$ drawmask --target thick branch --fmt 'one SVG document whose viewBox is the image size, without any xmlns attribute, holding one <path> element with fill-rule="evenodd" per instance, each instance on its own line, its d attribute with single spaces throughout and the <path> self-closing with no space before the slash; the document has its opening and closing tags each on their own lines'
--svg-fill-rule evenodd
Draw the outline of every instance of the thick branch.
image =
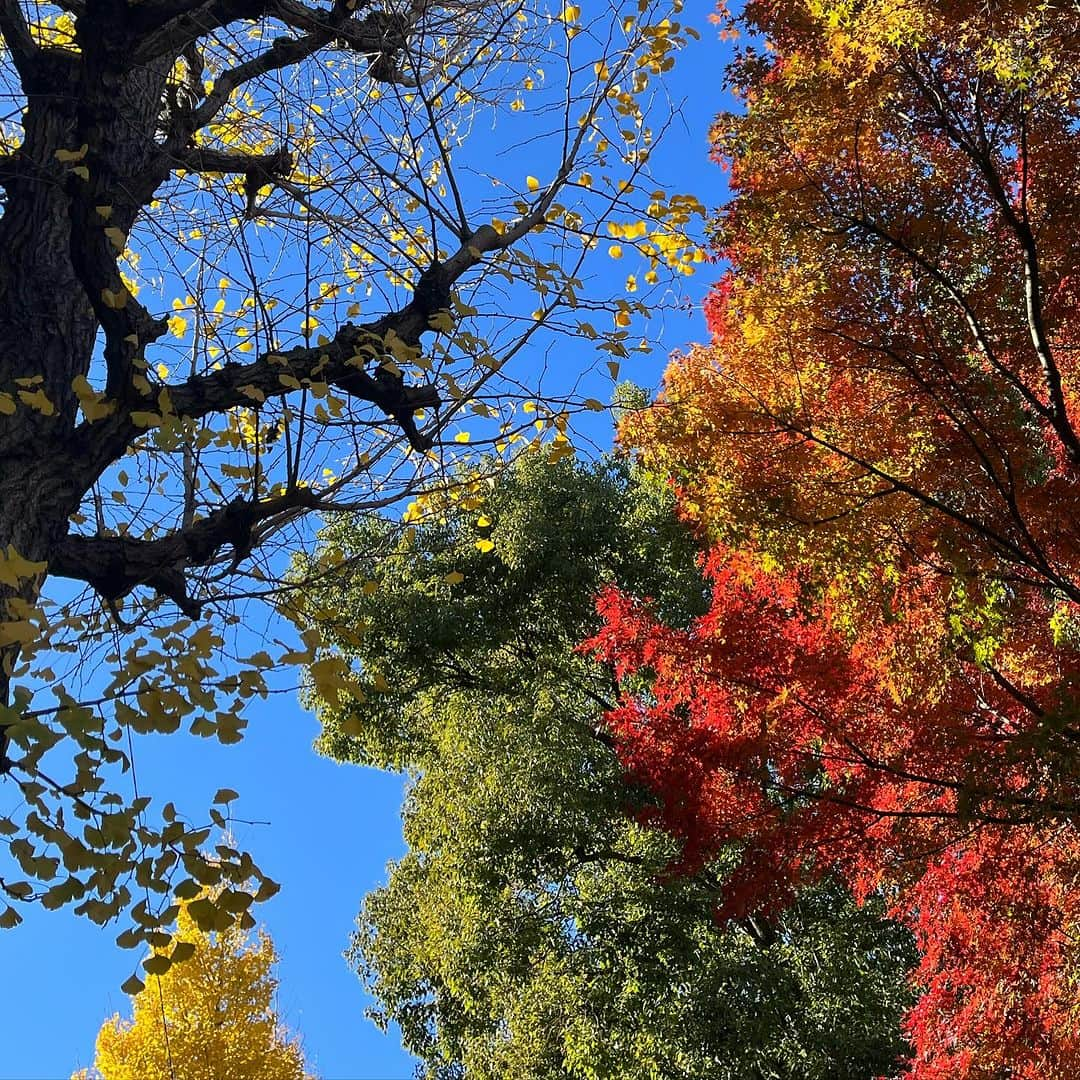
<svg viewBox="0 0 1080 1080">
<path fill-rule="evenodd" d="M 17 70 L 25 85 L 39 50 L 33 40 L 25 17 L 18 0 L 0 0 L 0 32 Z"/>
<path fill-rule="evenodd" d="M 482 225 L 448 260 L 431 264 L 416 284 L 412 300 L 402 309 L 361 327 L 346 322 L 328 344 L 265 353 L 250 364 L 227 363 L 223 368 L 166 387 L 171 412 L 180 418 L 197 419 L 238 407 L 250 407 L 252 402 L 285 396 L 304 383 L 326 383 L 374 405 L 399 423 L 412 446 L 421 452 L 430 448 L 432 442 L 417 430 L 413 414 L 420 409 L 437 408 L 441 401 L 435 385 L 406 386 L 395 361 L 395 351 L 418 349 L 423 335 L 433 329 L 438 314 L 449 309 L 452 285 L 489 252 L 500 250 L 513 239 L 514 229 L 500 236 L 490 225 Z M 131 411 L 158 409 L 157 389 L 150 398 L 124 399 L 122 408 L 109 417 L 80 425 L 73 435 L 73 452 L 86 468 L 82 480 L 88 487 L 124 450 L 141 429 L 131 421 Z"/>
<path fill-rule="evenodd" d="M 393 316 L 365 328 L 346 323 L 329 344 L 313 348 L 301 347 L 278 353 L 266 353 L 250 364 L 231 364 L 168 389 L 172 405 L 178 416 L 194 419 L 269 398 L 285 396 L 300 383 L 322 382 L 339 388 L 346 393 L 373 404 L 402 425 L 412 446 L 425 451 L 432 444 L 416 431 L 412 413 L 421 408 L 437 407 L 440 401 L 436 387 L 428 384 L 408 386 L 386 366 L 377 366 L 373 375 L 362 368 L 365 364 L 389 358 L 386 333 L 403 320 Z"/>
<path fill-rule="evenodd" d="M 110 398 L 123 399 L 129 395 L 130 382 L 144 349 L 166 333 L 166 321 L 153 318 L 145 307 L 132 295 L 123 281 L 118 264 L 117 244 L 103 228 L 101 219 L 93 208 L 93 198 L 81 192 L 71 205 L 71 261 L 105 336 L 104 354 L 107 367 L 106 393 Z M 131 207 L 115 207 L 112 220 L 125 236 L 134 215 Z"/>
<path fill-rule="evenodd" d="M 234 567 L 251 552 L 253 528 L 259 523 L 282 513 L 300 508 L 309 509 L 317 505 L 317 496 L 308 488 L 297 488 L 270 500 L 253 502 L 239 498 L 190 526 L 155 540 L 140 540 L 122 536 L 94 536 L 68 535 L 55 549 L 49 560 L 49 573 L 89 583 L 110 605 L 140 586 L 151 588 L 159 595 L 173 600 L 184 613 L 193 619 L 199 617 L 202 602 L 189 596 L 185 571 L 192 566 L 204 566 L 212 562 L 226 546 L 232 546 Z"/>
<path fill-rule="evenodd" d="M 288 175 L 293 163 L 292 155 L 283 148 L 271 154 L 231 153 L 204 147 L 191 147 L 180 154 L 176 160 L 179 166 L 192 172 L 207 173 L 251 173 L 271 178 Z"/>
<path fill-rule="evenodd" d="M 210 6 L 208 0 L 142 0 L 132 11 L 130 18 L 131 27 L 137 33 L 145 34 L 162 27 L 176 19 L 186 15 L 191 15 L 200 10 Z"/>
<path fill-rule="evenodd" d="M 239 153 L 230 153 L 202 147 L 191 147 L 180 156 L 179 161 L 187 170 L 202 173 L 240 173 L 244 175 L 244 191 L 246 199 L 246 213 L 249 218 L 255 215 L 260 190 L 267 185 L 275 185 L 285 181 L 291 171 L 294 160 L 291 154 L 283 148 L 272 154 L 259 155 Z"/>
<path fill-rule="evenodd" d="M 372 56 L 404 47 L 404 26 L 401 20 L 385 12 L 371 12 L 361 19 L 356 18 L 346 4 L 337 0 L 330 11 L 311 8 L 294 0 L 213 0 L 198 6 L 178 4 L 179 14 L 145 34 L 135 48 L 134 63 L 147 63 L 164 56 L 179 56 L 188 46 L 239 19 L 254 19 L 269 15 L 302 34 L 301 38 L 276 38 L 268 53 L 302 40 L 308 46 L 299 60 L 332 41 L 339 41 L 355 50 Z M 254 61 L 239 66 L 245 69 L 265 57 L 266 52 Z M 272 64 L 265 71 L 282 65 Z M 222 77 L 229 78 L 231 70 Z"/>
<path fill-rule="evenodd" d="M 504 247 L 504 240 L 489 226 L 481 226 L 446 262 L 433 262 L 419 279 L 411 302 L 399 311 L 360 327 L 347 322 L 326 345 L 266 353 L 249 365 L 229 364 L 220 370 L 199 376 L 168 389 L 176 415 L 197 419 L 208 414 L 250 404 L 253 399 L 283 396 L 298 381 L 325 382 L 377 406 L 402 425 L 416 449 L 428 449 L 430 442 L 416 433 L 411 416 L 417 409 L 439 405 L 437 389 L 431 385 L 406 386 L 392 367 L 395 340 L 407 349 L 417 349 L 424 334 L 432 330 L 436 316 L 449 308 L 452 285 L 466 272 L 481 261 L 485 253 Z M 374 375 L 364 369 L 374 364 Z"/>
<path fill-rule="evenodd" d="M 151 3 L 142 11 L 143 4 L 134 6 L 131 13 L 131 31 L 139 39 L 132 58 L 133 64 L 138 65 L 165 56 L 174 57 L 182 54 L 186 47 L 199 39 L 240 19 L 257 19 L 264 15 L 268 6 L 266 0 L 213 0 L 197 2 L 178 0 L 176 3 Z"/>
<path fill-rule="evenodd" d="M 370 58 L 370 76 L 388 82 L 405 82 L 398 71 L 395 56 L 406 45 L 407 25 L 402 19 L 384 12 L 371 12 L 362 19 L 355 19 L 344 3 L 336 2 L 332 12 L 313 10 L 291 0 L 265 4 L 267 14 L 273 14 L 299 33 L 296 37 L 278 36 L 265 51 L 223 72 L 201 104 L 177 118 L 166 145 L 167 157 L 183 153 L 194 134 L 212 122 L 237 88 L 263 75 L 298 64 L 335 40 Z M 212 21 L 234 11 L 243 0 L 233 0 L 232 8 L 222 0 L 178 19 L 145 39 L 136 47 L 136 57 L 176 56 L 183 53 L 214 28 L 205 22 L 212 8 Z M 230 20 L 241 16 L 230 14 Z"/>
</svg>

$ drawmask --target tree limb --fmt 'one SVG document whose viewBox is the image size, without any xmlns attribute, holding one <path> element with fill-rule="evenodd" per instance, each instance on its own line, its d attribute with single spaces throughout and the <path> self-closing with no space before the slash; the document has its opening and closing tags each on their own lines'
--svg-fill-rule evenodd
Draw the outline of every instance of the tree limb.
<svg viewBox="0 0 1080 1080">
<path fill-rule="evenodd" d="M 16 69 L 25 84 L 40 50 L 33 40 L 24 14 L 18 0 L 0 0 L 0 31 Z"/>
<path fill-rule="evenodd" d="M 49 560 L 49 573 L 86 582 L 111 606 L 139 586 L 149 587 L 159 595 L 173 600 L 187 617 L 198 619 L 203 601 L 189 597 L 185 569 L 210 564 L 226 546 L 232 546 L 234 567 L 251 552 L 253 528 L 259 523 L 282 513 L 299 508 L 311 509 L 318 505 L 318 496 L 308 488 L 296 488 L 274 498 L 256 502 L 238 498 L 188 527 L 154 540 L 141 540 L 123 536 L 97 536 L 69 535 L 59 543 Z"/>
<path fill-rule="evenodd" d="M 489 252 L 500 250 L 513 240 L 515 229 L 501 235 L 489 225 L 481 225 L 446 262 L 433 261 L 417 282 L 412 299 L 405 307 L 366 325 L 343 324 L 331 341 L 319 346 L 267 351 L 250 364 L 227 363 L 224 367 L 163 388 L 171 414 L 192 420 L 289 394 L 305 383 L 325 383 L 372 404 L 399 423 L 413 448 L 425 452 L 433 443 L 417 430 L 413 414 L 419 409 L 438 408 L 441 398 L 433 384 L 406 385 L 394 359 L 396 351 L 418 350 L 422 336 L 435 328 L 436 316 L 450 308 L 452 285 Z M 73 456 L 85 470 L 81 477 L 87 488 L 125 449 L 141 429 L 130 417 L 133 411 L 158 411 L 161 387 L 155 387 L 151 395 L 118 394 L 120 407 L 112 416 L 81 424 L 71 436 Z"/>
<path fill-rule="evenodd" d="M 201 173 L 240 173 L 245 175 L 244 190 L 246 201 L 245 213 L 248 218 L 255 216 L 259 191 L 266 185 L 276 185 L 285 181 L 292 170 L 294 158 L 286 149 L 282 148 L 271 154 L 261 155 L 225 152 L 203 147 L 191 147 L 180 156 L 179 163 L 189 171 Z"/>
<path fill-rule="evenodd" d="M 149 63 L 164 56 L 177 56 L 193 43 L 239 19 L 254 19 L 269 15 L 304 35 L 299 38 L 277 37 L 265 53 L 223 74 L 223 79 L 242 69 L 253 69 L 269 54 L 303 42 L 306 49 L 295 59 L 301 59 L 335 40 L 357 51 L 373 57 L 404 48 L 406 21 L 387 12 L 373 11 L 358 19 L 343 0 L 336 0 L 331 10 L 311 8 L 294 0 L 211 0 L 201 5 L 178 4 L 176 16 L 147 29 L 135 46 L 133 60 L 135 64 Z M 263 70 L 271 70 L 281 65 L 272 63 Z"/>
<path fill-rule="evenodd" d="M 195 145 L 184 151 L 177 158 L 177 165 L 191 172 L 246 173 L 258 172 L 270 177 L 288 174 L 293 164 L 293 157 L 284 147 L 270 154 L 232 153 Z"/>
<path fill-rule="evenodd" d="M 266 13 L 267 0 L 178 0 L 174 3 L 166 2 L 132 6 L 128 32 L 137 40 L 132 57 L 133 65 L 143 64 L 164 56 L 179 56 L 189 44 L 240 19 L 258 19 Z"/>
<path fill-rule="evenodd" d="M 406 386 L 401 377 L 377 362 L 393 359 L 386 339 L 395 326 L 406 326 L 411 314 L 406 310 L 365 327 L 346 322 L 326 345 L 265 353 L 250 364 L 230 364 L 167 389 L 175 415 L 193 420 L 267 398 L 280 397 L 294 390 L 299 382 L 322 382 L 339 388 L 346 393 L 373 404 L 402 425 L 412 446 L 420 451 L 430 448 L 431 442 L 417 432 L 411 415 L 418 409 L 439 406 L 438 389 L 430 384 Z M 361 366 L 374 360 L 377 365 L 373 375 Z"/>
</svg>

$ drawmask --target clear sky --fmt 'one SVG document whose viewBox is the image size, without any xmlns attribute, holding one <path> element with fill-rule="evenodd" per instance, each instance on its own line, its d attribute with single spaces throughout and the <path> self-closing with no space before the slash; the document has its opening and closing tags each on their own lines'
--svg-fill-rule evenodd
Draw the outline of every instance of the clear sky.
<svg viewBox="0 0 1080 1080">
<path fill-rule="evenodd" d="M 363 894 L 385 878 L 385 863 L 401 853 L 401 778 L 333 763 L 311 752 L 318 723 L 300 706 L 293 691 L 286 690 L 250 707 L 245 740 L 231 747 L 182 735 L 147 740 L 136 761 L 142 790 L 174 792 L 178 802 L 204 807 L 223 785 L 242 792 L 235 814 L 268 825 L 236 825 L 236 837 L 268 874 L 283 885 L 281 894 L 255 912 L 273 937 L 280 956 L 280 1008 L 283 1020 L 302 1034 L 310 1066 L 325 1080 L 404 1080 L 412 1075 L 413 1060 L 401 1050 L 396 1033 L 383 1034 L 364 1018 L 365 998 L 359 982 L 342 957 Z M 118 985 L 134 970 L 139 957 L 114 946 L 116 927 L 100 928 L 65 911 L 30 911 L 20 928 L 0 934 L 0 959 L 7 989 L 0 1015 L 0 1080 L 54 1080 L 92 1062 L 95 1035 L 104 1018 L 129 1006 Z M 684 101 L 680 121 L 657 153 L 656 172 L 679 190 L 694 192 L 711 209 L 723 199 L 723 174 L 707 160 L 706 132 L 713 113 L 722 106 L 719 84 L 727 53 L 706 18 L 713 6 L 706 0 L 688 0 L 684 17 L 703 37 L 683 53 L 668 85 L 672 99 Z M 622 377 L 655 387 L 668 351 L 702 336 L 704 326 L 696 311 L 670 316 L 650 330 L 659 346 L 651 357 L 636 356 L 623 363 Z M 569 340 L 557 359 L 567 375 L 595 360 L 590 345 Z M 247 631 L 255 637 L 273 631 L 271 611 L 250 607 Z M 589 434 L 600 447 L 611 444 L 607 416 L 598 416 Z M 704 265 L 690 291 L 699 296 L 714 273 Z M 621 281 L 628 267 L 612 265 L 613 280 Z"/>
</svg>

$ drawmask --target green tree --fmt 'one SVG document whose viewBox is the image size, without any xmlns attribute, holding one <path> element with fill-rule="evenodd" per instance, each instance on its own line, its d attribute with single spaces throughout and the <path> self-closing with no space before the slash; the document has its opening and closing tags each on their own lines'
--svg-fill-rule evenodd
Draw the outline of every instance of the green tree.
<svg viewBox="0 0 1080 1080">
<path fill-rule="evenodd" d="M 597 624 L 592 599 L 601 584 L 617 580 L 680 624 L 702 610 L 704 594 L 691 539 L 676 520 L 669 496 L 622 463 L 552 465 L 535 454 L 492 482 L 465 486 L 434 518 L 414 527 L 370 516 L 337 523 L 323 534 L 323 555 L 349 569 L 305 597 L 324 632 L 353 663 L 365 694 L 347 701 L 327 687 L 315 694 L 324 726 L 320 749 L 338 760 L 409 771 L 412 781 L 403 815 L 409 852 L 391 868 L 389 883 L 367 897 L 349 956 L 379 1003 L 372 1016 L 383 1025 L 394 1020 L 430 1078 L 704 1077 L 870 1077 L 889 1072 L 904 1049 L 898 1018 L 910 999 L 904 976 L 913 956 L 907 934 L 830 884 L 805 894 L 784 914 L 721 928 L 712 916 L 723 889 L 723 859 L 689 880 L 663 874 L 677 852 L 672 839 L 644 823 L 650 809 L 641 792 L 628 786 L 603 725 L 603 711 L 615 698 L 610 674 L 574 648 Z"/>
</svg>

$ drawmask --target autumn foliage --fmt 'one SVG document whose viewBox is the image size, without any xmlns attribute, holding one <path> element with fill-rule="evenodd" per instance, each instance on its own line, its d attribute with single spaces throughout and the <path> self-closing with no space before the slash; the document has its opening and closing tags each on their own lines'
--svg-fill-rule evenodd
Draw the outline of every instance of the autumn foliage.
<svg viewBox="0 0 1080 1080">
<path fill-rule="evenodd" d="M 599 600 L 606 626 L 589 645 L 615 666 L 626 690 L 610 718 L 626 767 L 658 795 L 652 816 L 684 839 L 684 869 L 726 847 L 740 854 L 723 916 L 783 904 L 797 883 L 837 871 L 861 894 L 881 893 L 918 936 L 921 998 L 909 1016 L 913 1078 L 1070 1078 L 1080 1071 L 1077 948 L 1080 890 L 1077 605 L 1080 600 L 1075 269 L 1080 241 L 1080 75 L 1071 59 L 1080 41 L 1076 14 L 1047 4 L 793 3 L 752 3 L 726 33 L 749 27 L 769 44 L 743 49 L 727 78 L 746 110 L 717 120 L 715 154 L 729 169 L 733 197 L 716 222 L 716 250 L 729 266 L 706 306 L 712 340 L 673 361 L 657 405 L 625 421 L 622 438 L 675 483 L 684 513 L 711 544 L 712 609 L 685 631 L 664 626 L 645 604 L 609 590 Z"/>
<path fill-rule="evenodd" d="M 307 515 L 438 504 L 490 447 L 511 459 L 530 445 L 571 455 L 574 416 L 604 408 L 575 391 L 575 374 L 533 361 L 562 336 L 592 341 L 573 364 L 617 364 L 638 349 L 636 326 L 702 258 L 694 231 L 704 207 L 651 175 L 671 115 L 661 85 L 695 32 L 680 21 L 681 0 L 513 3 L 487 0 L 0 0 L 0 789 L 0 930 L 18 926 L 25 905 L 72 909 L 103 927 L 124 916 L 116 941 L 127 948 L 151 944 L 169 928 L 182 885 L 259 882 L 258 901 L 276 890 L 249 853 L 206 848 L 226 817 L 216 805 L 192 816 L 182 790 L 133 792 L 129 776 L 151 739 L 170 734 L 234 745 L 281 670 L 309 662 L 319 685 L 349 688 L 339 658 L 319 652 L 318 630 L 288 600 L 301 586 L 280 579 L 289 552 L 314 540 Z M 597 276 L 588 266 L 608 262 L 607 236 L 624 241 L 642 283 Z M 277 607 L 255 618 L 238 611 L 256 596 Z"/>
<path fill-rule="evenodd" d="M 649 673 L 649 693 L 627 694 L 609 717 L 627 769 L 660 797 L 648 814 L 684 840 L 681 870 L 690 871 L 731 844 L 741 852 L 720 915 L 733 917 L 775 909 L 790 901 L 796 886 L 839 870 L 863 897 L 883 890 L 915 933 L 923 954 L 918 979 L 926 991 L 909 1020 L 914 1041 L 928 1057 L 917 1076 L 994 1075 L 977 1069 L 980 1060 L 1010 1060 L 1021 1045 L 1064 1070 L 1020 1075 L 1064 1075 L 1080 1050 L 1069 1011 L 1074 975 L 1072 928 L 1080 907 L 1074 885 L 1080 854 L 1075 835 L 1038 804 L 1046 759 L 1018 733 L 1037 734 L 1037 728 L 1008 694 L 977 668 L 958 672 L 935 692 L 936 671 L 898 695 L 886 663 L 889 626 L 866 642 L 844 640 L 828 603 L 806 609 L 806 580 L 771 568 L 760 557 L 720 548 L 708 559 L 714 606 L 687 631 L 664 626 L 639 602 L 609 590 L 600 600 L 606 628 L 591 643 L 623 679 Z"/>
<path fill-rule="evenodd" d="M 161 975 L 153 975 L 133 997 L 133 1017 L 128 1021 L 117 1015 L 106 1021 L 98 1034 L 93 1072 L 79 1071 L 72 1080 L 232 1080 L 310 1080 L 299 1041 L 283 1029 L 273 1002 L 278 984 L 273 972 L 277 958 L 271 939 L 261 931 L 255 939 L 235 925 L 216 933 L 200 929 L 188 902 L 181 903 L 173 949 L 184 959 Z"/>
</svg>

